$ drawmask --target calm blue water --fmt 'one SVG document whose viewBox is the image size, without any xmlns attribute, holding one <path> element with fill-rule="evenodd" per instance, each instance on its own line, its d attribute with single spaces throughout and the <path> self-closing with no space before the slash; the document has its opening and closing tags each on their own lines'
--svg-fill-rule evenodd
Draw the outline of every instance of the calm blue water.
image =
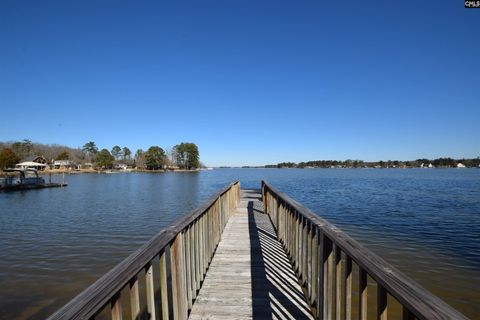
<svg viewBox="0 0 480 320">
<path fill-rule="evenodd" d="M 260 180 L 264 179 L 335 224 L 470 317 L 474 318 L 480 311 L 480 169 L 381 169 L 220 169 L 195 173 L 163 173 L 159 174 L 131 173 L 105 175 L 97 174 L 69 175 L 67 188 L 38 190 L 0 194 L 0 319 L 42 318 L 54 311 L 137 248 L 160 230 L 207 199 L 220 188 L 234 180 L 240 180 L 243 188 L 260 188 Z"/>
</svg>

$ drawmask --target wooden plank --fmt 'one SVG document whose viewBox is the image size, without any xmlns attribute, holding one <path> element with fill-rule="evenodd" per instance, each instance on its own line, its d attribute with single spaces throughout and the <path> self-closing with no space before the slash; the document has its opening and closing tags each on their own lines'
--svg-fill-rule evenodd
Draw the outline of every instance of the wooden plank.
<svg viewBox="0 0 480 320">
<path fill-rule="evenodd" d="M 185 278 L 186 284 L 187 304 L 188 309 L 189 311 L 192 307 L 193 302 L 191 284 L 191 270 L 190 265 L 191 267 L 190 260 L 190 234 L 191 228 L 189 227 L 188 226 L 186 230 L 185 228 L 184 239 L 184 248 L 183 248 L 185 259 L 184 257 L 185 265 Z"/>
<path fill-rule="evenodd" d="M 312 255 L 312 287 L 311 294 L 312 294 L 311 298 L 310 303 L 312 307 L 315 306 L 317 295 L 318 275 L 317 277 L 318 271 L 318 254 L 317 245 L 318 231 L 314 225 L 313 228 L 313 236 L 311 245 Z"/>
<path fill-rule="evenodd" d="M 318 268 L 317 281 L 317 304 L 316 308 L 317 312 L 317 319 L 326 319 L 326 313 L 325 302 L 326 298 L 325 291 L 325 263 L 326 259 L 325 244 L 325 237 L 323 232 L 319 229 L 319 235 L 317 241 L 318 255 L 317 264 Z"/>
<path fill-rule="evenodd" d="M 195 223 L 195 263 L 196 283 L 196 288 L 197 292 L 200 289 L 201 285 L 201 281 L 200 262 L 201 257 L 200 248 L 200 234 L 199 236 L 200 231 L 199 226 L 199 221 L 198 219 Z"/>
<path fill-rule="evenodd" d="M 338 320 L 342 319 L 342 314 L 344 299 L 343 301 L 342 286 L 344 273 L 342 273 L 342 267 L 341 250 L 338 246 L 334 244 L 335 259 L 336 279 L 335 283 L 336 283 L 335 291 L 336 293 L 336 319 Z"/>
<path fill-rule="evenodd" d="M 149 263 L 145 268 L 146 293 L 147 305 L 147 311 L 149 315 L 149 319 L 154 320 L 156 319 L 155 302 L 154 292 L 153 273 L 153 267 L 151 263 Z"/>
<path fill-rule="evenodd" d="M 283 318 L 296 319 L 313 319 L 308 304 L 289 261 L 285 249 L 277 238 L 272 223 L 265 214 L 257 212 L 249 214 L 247 209 L 249 196 L 241 195 L 248 198 L 242 198 L 241 207 L 229 220 L 226 225 L 205 279 L 189 316 L 190 319 L 231 319 L 274 318 L 279 315 Z M 256 210 L 261 202 L 256 199 L 253 206 Z"/>
<path fill-rule="evenodd" d="M 120 298 L 120 293 L 113 298 L 113 299 L 111 303 L 111 316 L 112 320 L 121 320 L 123 319 L 122 306 Z"/>
<path fill-rule="evenodd" d="M 388 320 L 388 315 L 387 310 L 388 312 L 387 305 L 387 291 L 382 286 L 378 284 L 377 287 L 377 320 Z"/>
<path fill-rule="evenodd" d="M 190 280 L 192 296 L 192 300 L 196 298 L 197 292 L 196 268 L 195 251 L 195 223 L 192 223 L 192 224 L 190 228 L 191 231 L 190 236 L 190 266 L 191 280 Z M 192 301 L 192 305 L 193 305 L 193 301 Z"/>
<path fill-rule="evenodd" d="M 362 320 L 367 320 L 368 312 L 368 302 L 367 273 L 363 268 L 359 267 L 359 302 L 358 309 L 359 319 Z"/>
<path fill-rule="evenodd" d="M 345 283 L 344 286 L 344 295 L 343 293 L 345 304 L 345 310 L 344 315 L 345 315 L 344 319 L 347 320 L 351 320 L 352 318 L 352 286 L 353 280 L 352 263 L 352 259 L 348 256 L 347 255 L 346 260 L 344 278 Z"/>
<path fill-rule="evenodd" d="M 205 250 L 203 238 L 204 238 L 205 231 L 203 227 L 203 216 L 201 216 L 198 220 L 198 251 L 199 259 L 198 263 L 199 269 L 199 274 L 200 282 L 199 286 L 203 285 L 202 284 L 204 273 Z"/>
<path fill-rule="evenodd" d="M 307 222 L 307 278 L 307 299 L 310 303 L 312 295 L 312 269 L 313 271 L 312 264 L 313 264 L 312 257 L 312 236 L 313 234 L 312 227 L 310 223 L 311 222 Z"/>
<path fill-rule="evenodd" d="M 402 320 L 414 320 L 415 318 L 414 314 L 404 306 L 403 305 L 402 312 Z"/>
<path fill-rule="evenodd" d="M 160 317 L 164 320 L 170 319 L 169 318 L 169 300 L 168 291 L 167 272 L 166 253 L 164 250 L 160 255 L 160 263 L 159 268 L 160 274 L 159 279 L 160 277 L 160 284 L 161 304 L 162 316 Z"/>
<path fill-rule="evenodd" d="M 136 320 L 139 319 L 140 313 L 140 300 L 139 296 L 138 279 L 136 275 L 130 282 L 130 301 L 131 317 Z"/>
<path fill-rule="evenodd" d="M 308 278 L 308 221 L 305 219 L 303 219 L 302 238 L 302 262 L 303 266 L 302 271 L 303 286 L 307 286 Z"/>
<path fill-rule="evenodd" d="M 172 284 L 173 310 L 173 315 L 175 320 L 183 320 L 187 318 L 186 297 L 184 282 L 184 276 L 182 268 L 182 242 L 183 238 L 181 233 L 177 235 L 177 236 L 171 246 L 171 262 Z"/>
<path fill-rule="evenodd" d="M 327 272 L 325 273 L 326 279 L 326 288 L 325 286 L 326 293 L 325 298 L 326 296 L 326 319 L 335 319 L 335 273 L 334 258 L 333 243 L 329 238 L 325 237 L 326 251 L 327 257 L 325 263 Z"/>
</svg>

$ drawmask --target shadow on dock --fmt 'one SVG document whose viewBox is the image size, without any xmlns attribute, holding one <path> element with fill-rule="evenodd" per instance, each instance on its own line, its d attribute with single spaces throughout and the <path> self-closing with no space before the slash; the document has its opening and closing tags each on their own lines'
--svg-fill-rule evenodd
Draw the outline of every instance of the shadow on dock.
<svg viewBox="0 0 480 320">
<path fill-rule="evenodd" d="M 283 248 L 277 238 L 274 230 L 267 216 L 263 214 L 263 208 L 256 207 L 262 202 L 254 201 L 249 201 L 247 205 L 251 254 L 252 296 L 252 315 L 254 319 L 276 318 L 281 319 L 313 319 L 310 311 L 303 294 L 300 289 L 295 275 L 291 267 L 287 256 Z"/>
</svg>

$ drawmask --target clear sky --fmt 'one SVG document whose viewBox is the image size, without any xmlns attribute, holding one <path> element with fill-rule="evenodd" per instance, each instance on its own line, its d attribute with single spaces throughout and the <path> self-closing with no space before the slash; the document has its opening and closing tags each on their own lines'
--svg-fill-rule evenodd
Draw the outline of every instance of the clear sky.
<svg viewBox="0 0 480 320">
<path fill-rule="evenodd" d="M 0 141 L 27 139 L 37 142 L 63 144 L 78 148 L 91 139 L 100 147 L 127 146 L 133 151 L 155 145 L 167 148 L 183 141 L 195 142 L 200 148 L 201 160 L 208 165 L 258 165 L 281 162 L 323 159 L 404 160 L 426 157 L 480 157 L 480 9 L 464 9 L 463 1 L 247 1 L 243 0 L 203 1 L 19 1 L 1 0 L 0 5 Z"/>
</svg>

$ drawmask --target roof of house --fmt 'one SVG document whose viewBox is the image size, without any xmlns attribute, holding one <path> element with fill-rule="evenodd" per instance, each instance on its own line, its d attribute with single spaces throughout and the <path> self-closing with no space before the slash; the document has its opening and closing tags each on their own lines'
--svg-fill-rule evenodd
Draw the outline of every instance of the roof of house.
<svg viewBox="0 0 480 320">
<path fill-rule="evenodd" d="M 40 156 L 38 155 L 34 155 L 36 156 L 31 156 L 25 159 L 25 161 L 28 161 L 35 162 L 33 161 L 37 159 L 40 158 L 45 161 L 47 161 L 45 157 L 40 155 Z"/>
<path fill-rule="evenodd" d="M 48 165 L 40 163 L 31 161 L 26 161 L 24 162 L 18 163 L 17 166 L 39 166 L 44 167 L 45 165 L 45 167 Z"/>
</svg>

